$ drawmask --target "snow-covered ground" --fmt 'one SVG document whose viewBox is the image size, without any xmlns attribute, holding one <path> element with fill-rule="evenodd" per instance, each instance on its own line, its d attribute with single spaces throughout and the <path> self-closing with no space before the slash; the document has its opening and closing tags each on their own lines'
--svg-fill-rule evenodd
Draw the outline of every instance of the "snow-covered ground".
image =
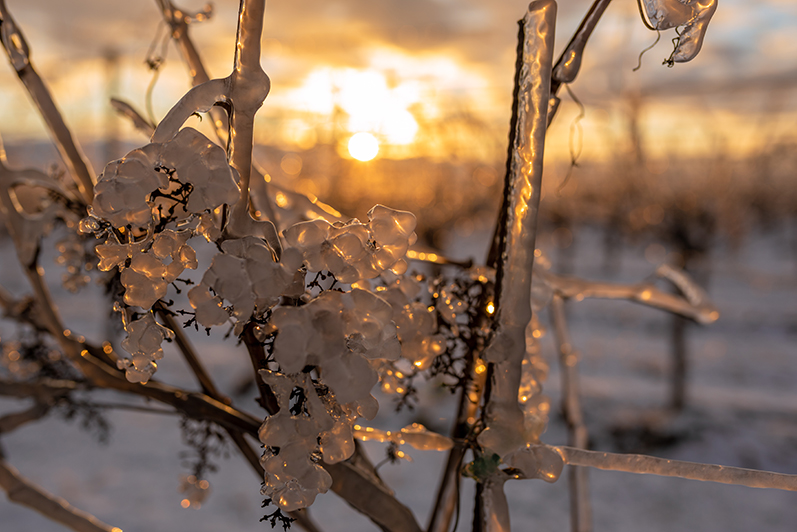
<svg viewBox="0 0 797 532">
<path fill-rule="evenodd" d="M 604 301 L 570 302 L 568 308 L 574 343 L 583 355 L 581 368 L 585 416 L 595 449 L 610 450 L 639 443 L 629 436 L 643 419 L 652 423 L 650 433 L 661 445 L 646 449 L 651 455 L 797 474 L 797 263 L 784 234 L 775 233 L 749 238 L 737 252 L 719 246 L 712 254 L 709 293 L 721 312 L 719 323 L 706 327 L 690 326 L 687 333 L 690 353 L 689 395 L 686 412 L 673 420 L 660 415 L 668 395 L 669 315 L 631 303 Z M 188 471 L 181 465 L 179 417 L 116 410 L 107 416 L 114 426 L 109 445 L 101 445 L 76 423 L 53 416 L 0 438 L 7 460 L 33 481 L 126 532 L 157 530 L 202 532 L 269 530 L 269 525 L 260 522 L 260 481 L 237 455 L 218 459 L 219 471 L 209 477 L 213 492 L 200 510 L 180 508 L 180 476 Z M 793 531 L 797 522 L 797 494 L 622 473 L 590 472 L 595 531 Z M 558 482 L 514 481 L 505 484 L 515 530 L 563 531 L 569 529 L 566 476 Z M 408 450 L 415 461 L 384 465 L 379 471 L 399 496 L 425 524 L 444 457 L 441 453 Z M 587 278 L 636 283 L 654 272 L 655 265 L 644 261 L 644 246 L 627 246 L 622 252 L 621 269 L 608 277 L 603 274 L 599 233 L 584 229 L 576 235 L 575 274 Z M 229 392 L 250 371 L 248 358 L 230 341 L 224 343 L 216 332 L 209 340 L 202 334 L 193 334 L 202 356 L 224 390 Z M 416 420 L 434 430 L 447 431 L 454 400 L 444 389 L 426 390 L 421 408 L 394 416 L 388 401 L 373 425 L 394 429 Z M 59 290 L 55 292 L 70 327 L 92 339 L 101 339 L 107 325 L 106 309 L 97 289 L 77 299 Z M 332 493 L 320 496 L 311 513 L 325 531 L 364 531 L 376 528 Z M 0 532 L 58 531 L 63 527 L 0 497 Z M 556 408 L 560 388 L 551 337 L 544 337 L 544 352 L 552 366 L 546 389 L 555 408 L 543 441 L 563 445 L 567 435 Z M 5 285 L 21 296 L 27 289 L 8 241 L 0 242 L 0 270 Z M 168 351 L 156 377 L 164 381 L 194 387 L 176 353 Z M 470 529 L 473 483 L 464 481 L 459 530 Z M 383 445 L 369 443 L 365 446 L 375 463 L 384 457 Z M 20 409 L 23 403 L 1 400 L 0 413 Z M 253 413 L 258 412 L 250 395 L 235 401 Z M 54 280 L 61 274 L 47 256 L 43 263 Z M 0 334 L 7 337 L 16 328 L 0 321 Z M 481 256 L 484 241 L 463 252 Z M 102 396 L 108 402 L 119 401 L 111 392 Z"/>
</svg>

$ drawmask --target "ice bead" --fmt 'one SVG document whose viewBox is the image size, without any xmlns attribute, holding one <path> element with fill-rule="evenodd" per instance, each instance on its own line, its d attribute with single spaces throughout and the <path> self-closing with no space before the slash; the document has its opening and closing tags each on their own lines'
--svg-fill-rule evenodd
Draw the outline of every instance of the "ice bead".
<svg viewBox="0 0 797 532">
<path fill-rule="evenodd" d="M 529 445 L 513 453 L 503 460 L 508 466 L 521 470 L 525 478 L 534 478 L 541 479 L 550 483 L 556 482 L 560 476 L 564 466 L 564 459 L 557 449 L 543 444 L 537 445 Z"/>
<path fill-rule="evenodd" d="M 320 439 L 321 450 L 324 462 L 331 464 L 338 463 L 351 457 L 355 449 L 354 440 L 351 427 L 349 423 L 344 421 L 337 421 L 332 429 L 321 434 Z"/>
<path fill-rule="evenodd" d="M 405 427 L 400 430 L 400 435 L 401 440 L 414 448 L 420 450 L 446 451 L 453 447 L 453 441 L 449 438 L 433 432 L 429 431 L 422 424 L 414 423 Z"/>
</svg>

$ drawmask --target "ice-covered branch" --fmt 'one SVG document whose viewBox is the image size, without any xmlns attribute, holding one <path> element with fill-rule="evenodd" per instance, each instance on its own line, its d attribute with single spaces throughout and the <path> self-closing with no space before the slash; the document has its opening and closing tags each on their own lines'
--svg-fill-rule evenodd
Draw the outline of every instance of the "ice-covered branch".
<svg viewBox="0 0 797 532">
<path fill-rule="evenodd" d="M 570 445 L 580 448 L 586 448 L 588 444 L 588 433 L 583 417 L 578 380 L 578 363 L 581 356 L 573 347 L 568 328 L 564 301 L 560 295 L 554 294 L 551 306 L 551 312 L 555 335 L 558 346 L 563 399 L 562 404 L 563 413 L 568 427 L 568 440 Z M 571 528 L 573 532 L 588 532 L 591 528 L 591 508 L 586 470 L 580 467 L 572 467 L 569 472 L 569 491 L 571 515 Z"/>
<path fill-rule="evenodd" d="M 516 119 L 510 163 L 505 185 L 505 203 L 500 217 L 502 226 L 497 247 L 496 298 L 496 331 L 484 354 L 485 361 L 489 363 L 488 373 L 491 377 L 483 411 L 484 428 L 478 437 L 478 442 L 489 454 L 496 453 L 503 458 L 525 446 L 524 416 L 518 402 L 522 363 L 526 353 L 525 330 L 531 319 L 531 284 L 542 178 L 544 147 L 550 91 L 555 24 L 557 6 L 553 0 L 540 0 L 531 3 L 522 23 L 523 46 L 520 67 L 516 81 L 517 96 L 513 115 Z M 473 530 L 496 531 L 509 530 L 509 516 L 502 483 L 492 478 L 479 483 Z"/>
<path fill-rule="evenodd" d="M 570 465 L 589 467 L 606 470 L 674 477 L 696 480 L 738 485 L 757 488 L 764 488 L 797 491 L 797 475 L 792 475 L 727 466 L 680 461 L 635 454 L 623 454 L 599 452 L 561 446 L 555 448 L 563 456 L 566 463 Z"/>
<path fill-rule="evenodd" d="M 13 68 L 25 86 L 48 127 L 64 163 L 79 189 L 82 201 L 91 205 L 93 198 L 93 186 L 95 175 L 90 163 L 66 124 L 46 85 L 33 66 L 28 45 L 23 35 L 8 11 L 4 0 L 0 0 L 0 30 L 2 30 L 2 42 Z"/>
<path fill-rule="evenodd" d="M 511 202 L 507 205 L 506 224 L 499 255 L 500 259 L 496 275 L 496 287 L 497 329 L 484 357 L 493 366 L 490 396 L 485 407 L 486 427 L 479 436 L 479 443 L 502 456 L 515 450 L 525 443 L 522 439 L 523 416 L 517 401 L 522 361 L 525 354 L 525 330 L 531 318 L 531 304 L 530 295 L 542 174 L 544 142 L 547 123 L 547 108 L 550 86 L 556 3 L 552 1 L 536 1 L 531 3 L 524 21 L 524 48 L 517 107 L 518 118 L 510 173 L 505 184 Z"/>
<path fill-rule="evenodd" d="M 719 313 L 715 306 L 704 297 L 699 299 L 694 298 L 690 300 L 661 290 L 651 283 L 623 284 L 589 281 L 577 278 L 561 276 L 545 271 L 538 271 L 537 274 L 542 276 L 562 298 L 580 300 L 585 298 L 608 299 L 625 299 L 680 315 L 693 320 L 701 324 L 709 324 L 715 322 L 719 317 Z M 686 276 L 681 271 L 681 278 Z"/>
<path fill-rule="evenodd" d="M 44 516 L 77 532 L 122 532 L 120 528 L 105 524 L 90 514 L 74 507 L 62 498 L 54 496 L 25 478 L 12 466 L 0 457 L 0 485 L 6 493 L 9 500 L 15 503 L 23 505 L 35 510 Z"/>
</svg>

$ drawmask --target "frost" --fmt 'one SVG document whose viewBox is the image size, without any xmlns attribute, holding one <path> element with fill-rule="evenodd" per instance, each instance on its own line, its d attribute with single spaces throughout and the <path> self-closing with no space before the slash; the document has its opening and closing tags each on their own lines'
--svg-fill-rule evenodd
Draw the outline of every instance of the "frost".
<svg viewBox="0 0 797 532">
<path fill-rule="evenodd" d="M 92 214 L 108 221 L 117 228 L 129 225 L 141 227 L 150 223 L 152 217 L 151 206 L 148 200 L 151 194 L 159 189 L 165 189 L 168 185 L 167 175 L 156 171 L 152 158 L 154 149 L 150 146 L 132 151 L 119 160 L 108 163 L 95 186 L 95 197 L 92 206 Z"/>
</svg>

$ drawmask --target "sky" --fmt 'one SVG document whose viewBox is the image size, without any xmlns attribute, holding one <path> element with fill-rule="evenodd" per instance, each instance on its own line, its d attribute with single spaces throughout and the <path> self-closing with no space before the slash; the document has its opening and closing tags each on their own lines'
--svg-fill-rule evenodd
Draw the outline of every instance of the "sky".
<svg viewBox="0 0 797 532">
<path fill-rule="evenodd" d="M 524 1 L 454 0 L 272 0 L 267 3 L 262 64 L 272 81 L 272 91 L 259 115 L 258 141 L 298 152 L 319 143 L 344 143 L 356 132 L 368 132 L 379 140 L 382 157 L 476 158 L 489 161 L 501 156 L 510 113 L 516 27 L 528 4 Z M 581 73 L 570 89 L 586 107 L 585 118 L 576 124 L 579 110 L 565 92 L 549 151 L 567 159 L 575 128 L 582 128 L 577 140 L 586 157 L 605 158 L 634 122 L 652 157 L 671 152 L 698 155 L 717 146 L 738 155 L 754 152 L 769 142 L 793 141 L 797 111 L 797 4 L 788 0 L 722 0 L 710 25 L 701 53 L 690 63 L 667 68 L 660 62 L 670 54 L 673 31 L 663 32 L 659 44 L 643 56 L 640 70 L 633 72 L 640 52 L 657 38 L 642 25 L 634 0 L 613 0 L 590 42 Z M 141 139 L 128 124 L 109 117 L 108 95 L 120 97 L 143 111 L 152 74 L 144 63 L 152 44 L 164 32 L 155 0 L 24 0 L 6 0 L 32 49 L 34 64 L 49 84 L 66 118 L 85 143 L 114 130 L 124 139 Z M 213 18 L 190 29 L 211 74 L 220 78 L 230 72 L 238 2 L 231 0 L 215 1 Z M 7 143 L 47 135 L 10 67 L 0 68 L 0 133 Z M 162 117 L 190 85 L 176 48 L 170 46 L 153 92 L 154 117 Z M 591 1 L 560 1 L 556 32 L 556 56 L 565 45 Z M 177 5 L 189 12 L 201 9 L 205 3 L 185 0 Z"/>
</svg>

